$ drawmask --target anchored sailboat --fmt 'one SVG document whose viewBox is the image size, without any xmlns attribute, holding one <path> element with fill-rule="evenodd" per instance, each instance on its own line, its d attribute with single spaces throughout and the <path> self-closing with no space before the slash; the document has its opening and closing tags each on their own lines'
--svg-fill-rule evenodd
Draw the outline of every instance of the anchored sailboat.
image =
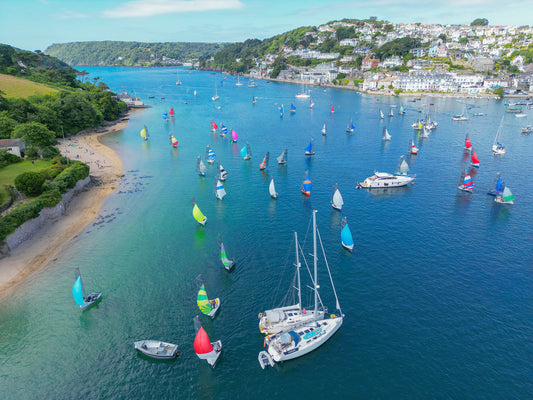
<svg viewBox="0 0 533 400">
<path fill-rule="evenodd" d="M 194 319 L 194 324 L 196 332 L 194 343 L 194 348 L 195 352 L 199 358 L 205 360 L 214 368 L 217 360 L 221 353 L 222 348 L 222 344 L 220 340 L 211 343 L 207 334 L 201 325 L 197 315 Z"/>
<path fill-rule="evenodd" d="M 95 303 L 101 298 L 102 292 L 94 292 L 85 297 L 83 284 L 80 272 L 77 267 L 75 270 L 75 281 L 72 290 L 72 294 L 75 301 L 82 311 L 86 309 Z"/>
<path fill-rule="evenodd" d="M 492 152 L 496 155 L 503 155 L 507 152 L 505 148 L 499 141 L 503 128 L 504 115 L 502 118 L 492 146 Z"/>
<path fill-rule="evenodd" d="M 338 191 L 338 186 L 336 183 L 333 188 L 332 196 L 331 200 L 331 204 L 334 209 L 341 210 L 344 203 L 343 204 L 343 199 L 341 194 L 339 190 Z"/>
<path fill-rule="evenodd" d="M 343 217 L 341 224 L 341 243 L 343 247 L 350 251 L 353 251 L 354 245 L 353 237 L 352 236 L 351 232 L 347 223 L 347 218 Z"/>
<path fill-rule="evenodd" d="M 268 352 L 274 361 L 280 362 L 296 358 L 305 355 L 319 347 L 332 337 L 335 332 L 342 326 L 344 315 L 342 314 L 327 262 L 324 255 L 325 264 L 328 270 L 329 275 L 336 301 L 336 308 L 339 314 L 331 314 L 329 319 L 319 319 L 319 311 L 324 309 L 319 297 L 317 239 L 317 235 L 319 239 L 323 251 L 323 245 L 316 227 L 316 210 L 313 210 L 313 260 L 314 270 L 313 277 L 314 301 L 313 320 L 290 330 L 281 332 L 265 338 L 265 343 L 268 347 Z"/>
<path fill-rule="evenodd" d="M 193 216 L 198 223 L 204 226 L 206 224 L 207 220 L 207 219 L 201 211 L 197 205 L 193 197 L 192 201 L 193 205 Z"/>
</svg>

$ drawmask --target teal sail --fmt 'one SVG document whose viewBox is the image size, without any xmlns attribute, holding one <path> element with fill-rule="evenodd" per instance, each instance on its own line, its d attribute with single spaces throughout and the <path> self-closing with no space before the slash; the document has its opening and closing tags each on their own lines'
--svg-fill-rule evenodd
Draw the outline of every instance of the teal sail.
<svg viewBox="0 0 533 400">
<path fill-rule="evenodd" d="M 247 153 L 247 146 L 245 146 L 240 150 L 240 154 L 242 157 L 246 157 Z"/>
<path fill-rule="evenodd" d="M 345 216 L 342 221 L 341 240 L 343 246 L 351 251 L 354 247 L 354 243 L 352 235 L 346 220 Z"/>
<path fill-rule="evenodd" d="M 81 276 L 78 276 L 73 286 L 72 290 L 72 294 L 75 301 L 77 305 L 81 306 L 85 304 L 83 293 L 82 285 L 81 280 Z"/>
</svg>

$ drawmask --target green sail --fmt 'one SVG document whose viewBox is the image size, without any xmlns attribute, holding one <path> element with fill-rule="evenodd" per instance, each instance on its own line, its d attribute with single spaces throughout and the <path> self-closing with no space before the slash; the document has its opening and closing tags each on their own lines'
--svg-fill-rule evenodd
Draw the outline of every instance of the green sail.
<svg viewBox="0 0 533 400">
<path fill-rule="evenodd" d="M 210 305 L 205 288 L 204 284 L 202 284 L 197 296 L 197 303 L 200 310 L 203 314 L 207 315 L 213 310 L 211 306 Z"/>
</svg>

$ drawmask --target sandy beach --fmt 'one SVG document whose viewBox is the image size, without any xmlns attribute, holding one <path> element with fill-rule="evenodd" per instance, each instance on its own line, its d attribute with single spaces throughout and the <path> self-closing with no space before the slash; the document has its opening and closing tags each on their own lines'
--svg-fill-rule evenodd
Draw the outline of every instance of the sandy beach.
<svg viewBox="0 0 533 400">
<path fill-rule="evenodd" d="M 123 172 L 122 162 L 114 151 L 100 142 L 100 138 L 105 135 L 123 129 L 128 123 L 129 119 L 127 115 L 118 120 L 93 130 L 83 131 L 69 138 L 59 140 L 58 148 L 63 156 L 82 161 L 90 166 L 91 181 L 86 189 L 74 196 L 68 206 L 64 215 L 54 220 L 34 233 L 31 239 L 26 241 L 11 251 L 10 255 L 0 260 L 0 298 L 24 281 L 31 278 L 34 273 L 46 267 L 48 263 L 57 258 L 61 251 L 97 217 L 104 202 L 109 195 L 113 193 Z"/>
</svg>

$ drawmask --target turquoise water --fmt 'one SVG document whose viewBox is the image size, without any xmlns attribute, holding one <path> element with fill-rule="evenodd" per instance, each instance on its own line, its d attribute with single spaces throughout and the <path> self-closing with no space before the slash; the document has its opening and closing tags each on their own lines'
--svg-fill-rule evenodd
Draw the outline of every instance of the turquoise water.
<svg viewBox="0 0 533 400">
<path fill-rule="evenodd" d="M 227 399 L 315 397 L 433 399 L 530 398 L 533 394 L 533 244 L 533 177 L 532 138 L 518 133 L 525 121 L 506 114 L 501 142 L 507 147 L 506 157 L 494 157 L 490 150 L 505 106 L 500 101 L 467 99 L 472 111 L 488 114 L 463 123 L 451 121 L 451 116 L 463 111 L 463 104 L 453 99 L 430 99 L 439 126 L 428 139 L 416 139 L 420 154 L 408 158 L 415 185 L 386 192 L 356 190 L 354 185 L 377 170 L 392 172 L 414 133 L 411 126 L 423 104 L 398 98 L 365 96 L 349 91 L 312 88 L 313 111 L 306 100 L 294 99 L 301 87 L 257 80 L 258 88 L 236 87 L 233 77 L 196 71 L 180 71 L 181 86 L 176 86 L 176 69 L 88 68 L 91 78 L 98 76 L 116 92 L 125 87 L 154 107 L 133 113 L 127 128 L 104 139 L 123 159 L 125 175 L 116 194 L 109 198 L 97 219 L 52 263 L 2 301 L 0 312 L 0 399 L 140 398 Z M 332 339 L 309 355 L 262 371 L 256 359 L 264 341 L 257 327 L 257 313 L 278 304 L 292 279 L 292 237 L 295 229 L 303 240 L 313 208 L 318 210 L 317 220 L 346 321 Z M 212 341 L 221 339 L 224 349 L 214 369 L 195 355 L 193 317 L 198 314 L 195 279 L 200 273 L 210 296 L 221 298 L 222 308 L 215 319 L 199 318 Z M 214 166 L 203 179 L 195 173 L 196 159 L 209 143 L 229 173 L 224 201 L 214 198 Z M 179 344 L 179 357 L 172 361 L 153 361 L 134 352 L 134 340 L 159 339 Z M 462 149 L 467 131 L 482 164 L 472 173 L 476 188 L 471 196 L 457 190 L 458 179 L 467 162 Z M 86 288 L 104 291 L 101 303 L 81 314 L 71 295 L 75 267 L 80 267 Z M 513 206 L 496 205 L 485 193 L 500 170 L 517 199 Z M 340 246 L 340 221 L 346 215 L 356 244 L 353 255 Z M 228 254 L 237 260 L 234 272 L 225 272 L 218 258 L 217 235 L 223 238 Z M 237 145 L 210 132 L 211 119 L 240 133 Z M 337 183 L 346 203 L 341 214 L 329 205 L 333 184 Z M 406 116 L 378 119 L 378 109 L 405 104 Z M 203 228 L 192 217 L 192 197 L 209 220 Z M 306 169 L 314 185 L 310 199 L 299 193 Z M 253 160 L 244 162 L 238 151 L 248 140 L 253 150 Z M 280 198 L 272 201 L 268 194 L 269 175 L 273 175 Z M 267 150 L 272 155 L 268 173 L 260 172 L 258 166 Z M 334 301 L 323 278 L 323 301 L 333 311 Z M 287 146 L 289 163 L 279 168 L 274 160 Z M 312 136 L 316 156 L 304 157 L 304 149 Z M 393 138 L 384 146 L 380 134 L 385 123 Z M 152 138 L 144 143 L 138 133 L 146 123 Z M 161 118 L 172 106 L 176 113 L 174 122 Z M 176 151 L 169 144 L 169 131 L 180 141 Z M 354 118 L 355 134 L 344 133 L 350 118 Z M 327 121 L 328 135 L 324 138 L 319 131 Z M 220 101 L 211 101 L 216 83 Z M 286 114 L 280 119 L 278 107 L 283 102 Z M 298 109 L 294 115 L 288 113 L 292 101 Z"/>
</svg>

